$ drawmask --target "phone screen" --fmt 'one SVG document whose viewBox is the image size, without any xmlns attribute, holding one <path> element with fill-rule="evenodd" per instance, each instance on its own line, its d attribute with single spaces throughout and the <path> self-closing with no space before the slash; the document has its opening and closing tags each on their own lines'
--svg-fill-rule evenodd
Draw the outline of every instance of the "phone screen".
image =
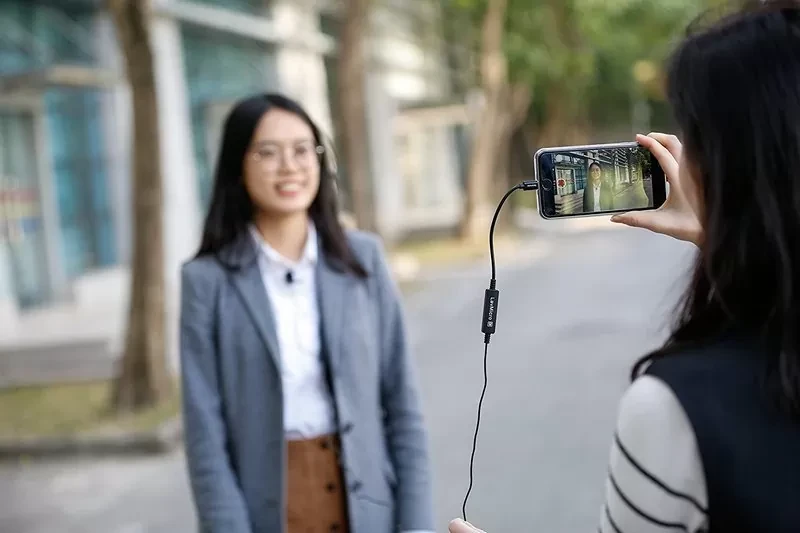
<svg viewBox="0 0 800 533">
<path fill-rule="evenodd" d="M 540 186 L 539 190 L 540 212 L 544 218 L 556 218 L 653 209 L 660 207 L 666 199 L 666 183 L 663 171 L 657 161 L 647 149 L 635 143 L 585 146 L 542 150 L 537 153 L 535 164 Z"/>
</svg>

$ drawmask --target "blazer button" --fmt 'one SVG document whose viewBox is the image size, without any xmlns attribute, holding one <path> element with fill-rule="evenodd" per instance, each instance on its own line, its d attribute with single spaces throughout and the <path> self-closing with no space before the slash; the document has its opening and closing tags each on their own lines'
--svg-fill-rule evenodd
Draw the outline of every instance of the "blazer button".
<svg viewBox="0 0 800 533">
<path fill-rule="evenodd" d="M 347 422 L 342 426 L 341 431 L 342 434 L 346 434 L 350 433 L 353 429 L 354 425 L 350 422 Z"/>
</svg>

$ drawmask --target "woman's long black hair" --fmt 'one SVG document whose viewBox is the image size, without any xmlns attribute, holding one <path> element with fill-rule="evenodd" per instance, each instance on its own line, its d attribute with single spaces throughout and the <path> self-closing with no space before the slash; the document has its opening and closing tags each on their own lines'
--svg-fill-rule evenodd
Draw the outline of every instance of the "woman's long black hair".
<svg viewBox="0 0 800 533">
<path fill-rule="evenodd" d="M 309 125 L 313 133 L 316 146 L 324 147 L 321 131 L 306 112 L 298 103 L 283 95 L 269 93 L 252 96 L 238 102 L 229 114 L 225 122 L 211 202 L 205 222 L 201 243 L 197 257 L 213 255 L 224 262 L 220 255 L 221 251 L 236 241 L 245 233 L 255 214 L 255 209 L 245 187 L 243 177 L 243 161 L 259 121 L 270 109 L 280 109 L 296 115 Z M 331 168 L 329 149 L 325 147 L 320 155 L 320 179 L 319 190 L 309 209 L 310 216 L 316 227 L 324 254 L 337 267 L 355 274 L 360 277 L 365 277 L 367 272 L 354 255 L 340 221 L 335 177 Z"/>
<path fill-rule="evenodd" d="M 793 416 L 800 418 L 800 196 L 800 5 L 796 2 L 749 2 L 743 9 L 698 32 L 692 32 L 674 53 L 668 72 L 668 96 L 682 134 L 686 159 L 698 168 L 704 202 L 704 243 L 697 259 L 692 280 L 679 310 L 676 326 L 664 347 L 640 360 L 633 369 L 633 379 L 639 375 L 648 362 L 688 347 L 696 346 L 730 332 L 750 332 L 766 344 L 769 388 L 782 407 Z"/>
</svg>

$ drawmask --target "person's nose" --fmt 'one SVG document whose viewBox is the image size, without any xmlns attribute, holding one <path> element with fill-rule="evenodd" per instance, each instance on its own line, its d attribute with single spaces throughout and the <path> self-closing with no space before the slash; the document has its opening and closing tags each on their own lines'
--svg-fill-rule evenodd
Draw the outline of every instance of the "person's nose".
<svg viewBox="0 0 800 533">
<path fill-rule="evenodd" d="M 296 159 L 295 154 L 292 148 L 286 148 L 281 152 L 280 170 L 282 174 L 291 174 L 296 172 L 300 169 Z"/>
</svg>

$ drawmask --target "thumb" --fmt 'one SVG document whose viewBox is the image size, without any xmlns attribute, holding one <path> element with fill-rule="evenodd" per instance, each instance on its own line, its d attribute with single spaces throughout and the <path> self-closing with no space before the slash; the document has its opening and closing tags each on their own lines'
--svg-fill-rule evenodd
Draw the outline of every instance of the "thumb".
<svg viewBox="0 0 800 533">
<path fill-rule="evenodd" d="M 645 213 L 637 212 L 628 212 L 615 215 L 611 217 L 610 221 L 616 223 L 626 225 L 632 227 L 646 227 L 646 222 L 644 218 Z"/>
<path fill-rule="evenodd" d="M 479 530 L 470 524 L 460 519 L 455 519 L 450 522 L 448 530 L 449 530 L 449 533 L 486 533 L 482 530 Z"/>
</svg>

